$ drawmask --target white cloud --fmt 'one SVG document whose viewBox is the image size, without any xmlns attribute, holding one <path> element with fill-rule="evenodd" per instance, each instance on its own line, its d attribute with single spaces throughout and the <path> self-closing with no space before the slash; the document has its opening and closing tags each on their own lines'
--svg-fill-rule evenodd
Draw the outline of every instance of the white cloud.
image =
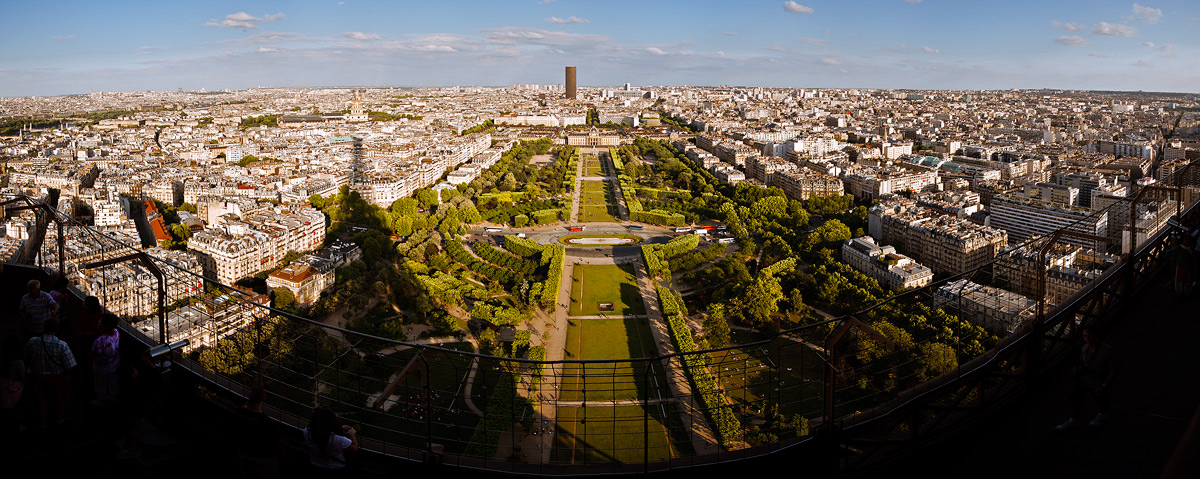
<svg viewBox="0 0 1200 479">
<path fill-rule="evenodd" d="M 417 51 L 430 52 L 457 52 L 457 50 L 450 46 L 446 45 L 421 45 L 423 46 L 414 47 L 411 49 Z"/>
<path fill-rule="evenodd" d="M 260 18 L 249 14 L 243 11 L 227 15 L 223 21 L 218 22 L 215 20 L 208 21 L 203 25 L 210 26 L 229 28 L 258 29 L 257 23 L 279 20 L 287 17 L 282 13 L 277 13 Z"/>
<path fill-rule="evenodd" d="M 895 53 L 903 53 L 909 51 L 909 46 L 905 44 L 900 44 L 898 45 L 887 45 L 883 47 L 884 50 Z"/>
<path fill-rule="evenodd" d="M 153 54 L 156 51 L 165 49 L 164 47 L 154 46 L 142 46 L 137 49 L 135 56 L 144 56 Z"/>
<path fill-rule="evenodd" d="M 575 16 L 571 16 L 565 19 L 558 18 L 553 16 L 546 19 L 546 21 L 556 24 L 586 24 L 591 23 L 587 20 Z"/>
<path fill-rule="evenodd" d="M 554 2 L 557 0 L 542 0 L 536 3 L 540 4 L 549 4 Z"/>
<path fill-rule="evenodd" d="M 259 52 L 275 52 L 279 51 L 279 49 L 274 47 L 261 46 L 256 50 Z"/>
<path fill-rule="evenodd" d="M 70 35 L 60 36 L 56 36 L 50 37 L 54 40 L 66 40 L 71 39 L 75 37 L 75 35 Z"/>
<path fill-rule="evenodd" d="M 1092 27 L 1091 34 L 1113 36 L 1130 37 L 1136 34 L 1136 28 L 1121 24 L 1113 24 L 1105 22 L 1101 22 Z"/>
<path fill-rule="evenodd" d="M 1151 63 L 1145 60 L 1138 60 L 1134 65 L 1134 66 L 1143 67 L 1151 67 L 1152 65 Z"/>
<path fill-rule="evenodd" d="M 578 46 L 593 46 L 611 43 L 611 38 L 603 35 L 579 34 L 564 32 L 557 32 L 519 27 L 505 27 L 500 28 L 480 30 L 486 35 L 485 41 L 489 43 L 510 45 L 523 44 L 561 46 L 565 45 Z"/>
<path fill-rule="evenodd" d="M 1148 7 L 1135 3 L 1133 6 L 1132 13 L 1129 19 L 1135 19 L 1142 22 L 1153 24 L 1161 21 L 1163 14 L 1162 10 L 1160 9 Z"/>
<path fill-rule="evenodd" d="M 727 36 L 738 36 L 739 34 L 738 32 L 732 31 L 724 31 L 720 34 Z"/>
<path fill-rule="evenodd" d="M 1079 30 L 1083 28 L 1083 26 L 1075 23 L 1066 23 L 1055 20 L 1051 22 L 1052 27 L 1056 29 L 1062 29 L 1068 31 L 1075 31 Z"/>
<path fill-rule="evenodd" d="M 905 2 L 912 4 L 918 4 L 923 2 L 923 0 L 905 0 Z"/>
<path fill-rule="evenodd" d="M 1162 45 L 1157 48 L 1158 51 L 1163 52 L 1169 52 L 1173 50 L 1175 46 L 1171 43 L 1167 43 Z"/>
<path fill-rule="evenodd" d="M 649 47 L 645 49 L 645 50 L 650 53 L 657 55 L 665 55 L 668 53 L 663 50 L 659 48 L 655 47 Z"/>
<path fill-rule="evenodd" d="M 362 41 L 379 41 L 382 39 L 378 34 L 359 32 L 344 32 L 342 36 L 353 40 Z"/>
<path fill-rule="evenodd" d="M 811 14 L 815 11 L 811 8 L 797 3 L 794 1 L 790 0 L 783 4 L 783 9 L 789 13 L 798 14 L 802 13 L 805 14 Z"/>
<path fill-rule="evenodd" d="M 1074 46 L 1085 45 L 1090 43 L 1078 35 L 1063 35 L 1054 40 L 1054 41 L 1060 44 L 1068 46 Z"/>
<path fill-rule="evenodd" d="M 1090 51 L 1089 56 L 1099 58 L 1117 58 L 1121 56 L 1120 54 L 1110 54 L 1112 55 L 1097 53 L 1099 52 L 1091 52 Z"/>
<path fill-rule="evenodd" d="M 940 53 L 940 50 L 936 49 L 926 46 L 922 47 L 923 52 L 932 54 L 936 54 Z"/>
<path fill-rule="evenodd" d="M 802 38 L 797 39 L 797 41 L 808 44 L 813 45 L 825 45 L 829 43 L 829 41 L 821 39 L 811 38 L 802 37 Z"/>
<path fill-rule="evenodd" d="M 824 64 L 829 65 L 840 65 L 841 61 L 836 58 L 832 57 L 822 57 L 819 61 Z"/>
<path fill-rule="evenodd" d="M 786 52 L 790 49 L 782 44 L 775 44 L 768 48 L 773 51 Z"/>
<path fill-rule="evenodd" d="M 1155 47 L 1155 43 L 1151 42 L 1144 42 L 1139 45 L 1149 48 L 1151 48 Z"/>
</svg>

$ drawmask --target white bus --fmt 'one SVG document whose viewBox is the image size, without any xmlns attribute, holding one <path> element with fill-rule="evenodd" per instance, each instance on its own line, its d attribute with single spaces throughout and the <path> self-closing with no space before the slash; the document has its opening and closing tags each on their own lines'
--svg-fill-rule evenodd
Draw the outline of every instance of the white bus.
<svg viewBox="0 0 1200 479">
<path fill-rule="evenodd" d="M 484 232 L 492 233 L 496 233 L 503 232 L 503 228 L 501 227 L 486 227 Z"/>
</svg>

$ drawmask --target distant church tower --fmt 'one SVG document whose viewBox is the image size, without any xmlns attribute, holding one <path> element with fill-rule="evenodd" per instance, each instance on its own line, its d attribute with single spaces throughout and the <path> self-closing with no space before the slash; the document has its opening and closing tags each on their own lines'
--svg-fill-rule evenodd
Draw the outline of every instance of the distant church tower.
<svg viewBox="0 0 1200 479">
<path fill-rule="evenodd" d="M 348 122 L 364 122 L 368 121 L 368 115 L 364 112 L 358 92 L 356 91 L 353 98 L 350 114 L 345 116 L 345 120 Z"/>
</svg>

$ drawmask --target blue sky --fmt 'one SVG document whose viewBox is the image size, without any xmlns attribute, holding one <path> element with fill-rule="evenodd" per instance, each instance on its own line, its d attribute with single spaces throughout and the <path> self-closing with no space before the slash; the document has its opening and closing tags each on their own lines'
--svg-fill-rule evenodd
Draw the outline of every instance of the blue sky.
<svg viewBox="0 0 1200 479">
<path fill-rule="evenodd" d="M 563 65 L 578 65 L 580 85 L 719 85 L 944 89 L 1051 88 L 1180 91 L 1200 91 L 1200 0 L 1180 0 L 1135 2 L 1054 0 L 897 0 L 691 1 L 561 0 L 394 2 L 357 0 L 261 2 L 219 1 L 198 2 L 70 1 L 7 3 L 0 21 L 0 37 L 8 48 L 0 50 L 0 96 L 51 95 L 104 91 L 345 85 L 508 85 L 516 83 L 562 83 Z"/>
</svg>

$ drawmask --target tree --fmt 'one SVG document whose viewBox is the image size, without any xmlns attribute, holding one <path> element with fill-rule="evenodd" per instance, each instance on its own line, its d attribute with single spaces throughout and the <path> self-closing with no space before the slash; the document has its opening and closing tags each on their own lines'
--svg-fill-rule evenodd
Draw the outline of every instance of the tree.
<svg viewBox="0 0 1200 479">
<path fill-rule="evenodd" d="M 929 379 L 951 370 L 958 366 L 957 358 L 953 348 L 943 343 L 931 342 L 920 346 L 920 355 L 917 368 L 918 379 L 923 381 Z"/>
<path fill-rule="evenodd" d="M 755 202 L 751 207 L 751 211 L 756 218 L 772 219 L 774 220 L 783 218 L 788 216 L 788 202 L 786 198 L 777 196 L 771 196 Z"/>
<path fill-rule="evenodd" d="M 171 234 L 177 238 L 177 240 L 181 240 L 185 241 L 190 239 L 191 233 L 190 228 L 184 225 L 176 223 L 170 225 L 170 230 Z"/>
<path fill-rule="evenodd" d="M 761 326 L 771 324 L 771 316 L 778 311 L 778 301 L 784 298 L 780 282 L 772 275 L 759 275 L 746 289 L 744 296 L 735 300 L 740 314 L 744 321 L 752 325 Z"/>
<path fill-rule="evenodd" d="M 709 343 L 710 347 L 717 348 L 723 347 L 729 343 L 730 329 L 727 321 L 725 317 L 724 305 L 720 303 L 710 303 L 708 313 L 703 322 L 704 336 Z"/>
<path fill-rule="evenodd" d="M 809 246 L 826 245 L 833 243 L 842 242 L 851 239 L 851 230 L 843 223 L 835 219 L 830 219 L 812 232 L 808 238 Z"/>
<path fill-rule="evenodd" d="M 439 204 L 437 193 L 428 188 L 422 188 L 417 190 L 414 196 L 420 208 L 429 208 Z"/>
<path fill-rule="evenodd" d="M 289 289 L 282 287 L 273 288 L 274 296 L 274 301 L 273 308 L 286 310 L 295 304 L 295 296 Z"/>
<path fill-rule="evenodd" d="M 403 216 L 413 216 L 417 214 L 418 203 L 417 199 L 411 198 L 402 198 L 397 200 L 389 207 L 389 211 L 395 214 Z"/>
<path fill-rule="evenodd" d="M 498 188 L 502 191 L 512 191 L 516 189 L 517 185 L 517 180 L 513 173 L 509 172 L 510 173 L 506 173 L 499 183 Z"/>
</svg>

